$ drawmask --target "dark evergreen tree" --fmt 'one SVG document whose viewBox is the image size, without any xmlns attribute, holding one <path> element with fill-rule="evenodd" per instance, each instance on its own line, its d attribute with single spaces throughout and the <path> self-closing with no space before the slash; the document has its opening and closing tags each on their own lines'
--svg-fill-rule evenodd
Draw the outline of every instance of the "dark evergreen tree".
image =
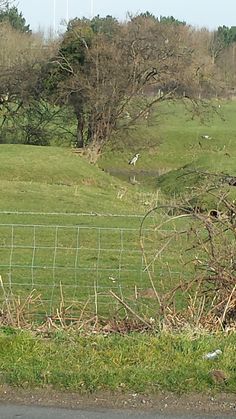
<svg viewBox="0 0 236 419">
<path fill-rule="evenodd" d="M 6 6 L 7 7 L 0 9 L 0 22 L 7 22 L 15 29 L 21 32 L 27 33 L 31 33 L 30 27 L 31 26 L 26 24 L 26 20 L 23 15 L 21 11 L 20 13 L 18 9 L 16 6 L 11 6 L 8 2 Z"/>
</svg>

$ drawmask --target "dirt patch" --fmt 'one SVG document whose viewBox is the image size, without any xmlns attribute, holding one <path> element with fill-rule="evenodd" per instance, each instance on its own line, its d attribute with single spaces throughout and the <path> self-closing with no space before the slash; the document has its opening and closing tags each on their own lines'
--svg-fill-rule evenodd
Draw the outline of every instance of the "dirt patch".
<svg viewBox="0 0 236 419">
<path fill-rule="evenodd" d="M 86 178 L 82 180 L 82 184 L 86 186 L 94 186 L 98 183 L 97 182 L 94 178 Z"/>
<path fill-rule="evenodd" d="M 101 392 L 91 395 L 83 395 L 76 393 L 64 391 L 56 391 L 48 387 L 43 389 L 34 390 L 22 389 L 17 389 L 6 386 L 0 386 L 0 396 L 2 405 L 6 403 L 10 404 L 59 407 L 74 409 L 83 408 L 104 408 L 127 409 L 136 409 L 146 411 L 164 412 L 168 414 L 174 413 L 175 414 L 191 413 L 196 414 L 202 413 L 207 414 L 236 414 L 236 395 L 223 393 L 215 395 L 201 395 L 197 394 L 179 396 L 171 393 L 161 393 L 157 395 L 151 396 L 143 394 L 132 393 L 124 394 L 120 392 L 115 393 L 105 392 Z"/>
</svg>

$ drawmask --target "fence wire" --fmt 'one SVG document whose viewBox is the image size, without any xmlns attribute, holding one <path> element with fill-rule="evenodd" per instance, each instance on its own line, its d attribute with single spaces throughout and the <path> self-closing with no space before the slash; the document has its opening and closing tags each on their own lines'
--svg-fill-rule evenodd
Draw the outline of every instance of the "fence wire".
<svg viewBox="0 0 236 419">
<path fill-rule="evenodd" d="M 131 228 L 110 228 L 79 226 L 32 224 L 0 224 L 0 273 L 3 283 L 1 298 L 17 298 L 24 301 L 33 290 L 40 296 L 40 305 L 31 309 L 33 314 L 38 316 L 54 314 L 62 302 L 65 308 L 74 312 L 88 303 L 96 314 L 108 315 L 113 310 L 119 310 L 118 303 L 111 297 L 110 289 L 122 299 L 127 298 L 131 305 L 139 304 L 139 296 L 144 296 L 142 310 L 148 305 L 147 300 L 151 296 L 145 293 L 150 287 L 148 272 L 140 245 L 139 229 Z M 153 273 L 157 279 L 157 287 L 164 283 L 170 285 L 181 276 L 177 269 L 170 268 L 168 262 L 155 258 L 156 249 L 152 244 L 157 241 L 151 238 L 153 234 L 158 235 L 155 231 L 146 230 L 147 237 L 145 251 Z"/>
</svg>

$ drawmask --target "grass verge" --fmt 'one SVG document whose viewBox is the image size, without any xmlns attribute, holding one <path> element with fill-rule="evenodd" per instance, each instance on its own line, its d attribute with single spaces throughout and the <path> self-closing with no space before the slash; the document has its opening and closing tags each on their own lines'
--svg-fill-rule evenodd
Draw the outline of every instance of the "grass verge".
<svg viewBox="0 0 236 419">
<path fill-rule="evenodd" d="M 221 334 L 210 335 L 189 333 L 179 334 L 141 335 L 135 333 L 123 336 L 114 334 L 108 336 L 100 335 L 80 335 L 74 332 L 67 333 L 59 330 L 47 338 L 23 331 L 18 331 L 7 328 L 0 331 L 0 357 L 1 383 L 26 388 L 40 388 L 50 386 L 56 389 L 66 389 L 76 391 L 80 393 L 90 393 L 102 390 L 128 392 L 126 391 L 157 393 L 161 391 L 168 391 L 181 393 L 202 392 L 217 392 L 222 391 L 232 393 L 236 392 L 235 347 L 236 343 L 236 334 L 227 335 Z M 210 361 L 203 358 L 204 354 L 217 348 L 222 349 L 222 355 L 216 360 Z M 215 381 L 211 372 L 215 370 L 222 370 L 227 377 L 224 381 Z"/>
</svg>

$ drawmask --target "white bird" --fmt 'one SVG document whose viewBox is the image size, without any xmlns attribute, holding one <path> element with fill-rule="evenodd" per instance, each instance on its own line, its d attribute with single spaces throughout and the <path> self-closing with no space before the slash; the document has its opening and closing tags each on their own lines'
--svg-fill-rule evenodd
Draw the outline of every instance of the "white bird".
<svg viewBox="0 0 236 419">
<path fill-rule="evenodd" d="M 214 350 L 216 351 L 210 352 L 208 353 L 203 356 L 204 359 L 209 360 L 213 360 L 219 357 L 222 353 L 223 352 L 219 349 Z"/>
<path fill-rule="evenodd" d="M 135 153 L 135 155 L 129 162 L 130 165 L 134 165 L 134 167 L 140 155 L 138 152 L 136 155 Z"/>
<path fill-rule="evenodd" d="M 201 138 L 206 139 L 210 139 L 212 138 L 208 135 L 201 135 Z"/>
</svg>

